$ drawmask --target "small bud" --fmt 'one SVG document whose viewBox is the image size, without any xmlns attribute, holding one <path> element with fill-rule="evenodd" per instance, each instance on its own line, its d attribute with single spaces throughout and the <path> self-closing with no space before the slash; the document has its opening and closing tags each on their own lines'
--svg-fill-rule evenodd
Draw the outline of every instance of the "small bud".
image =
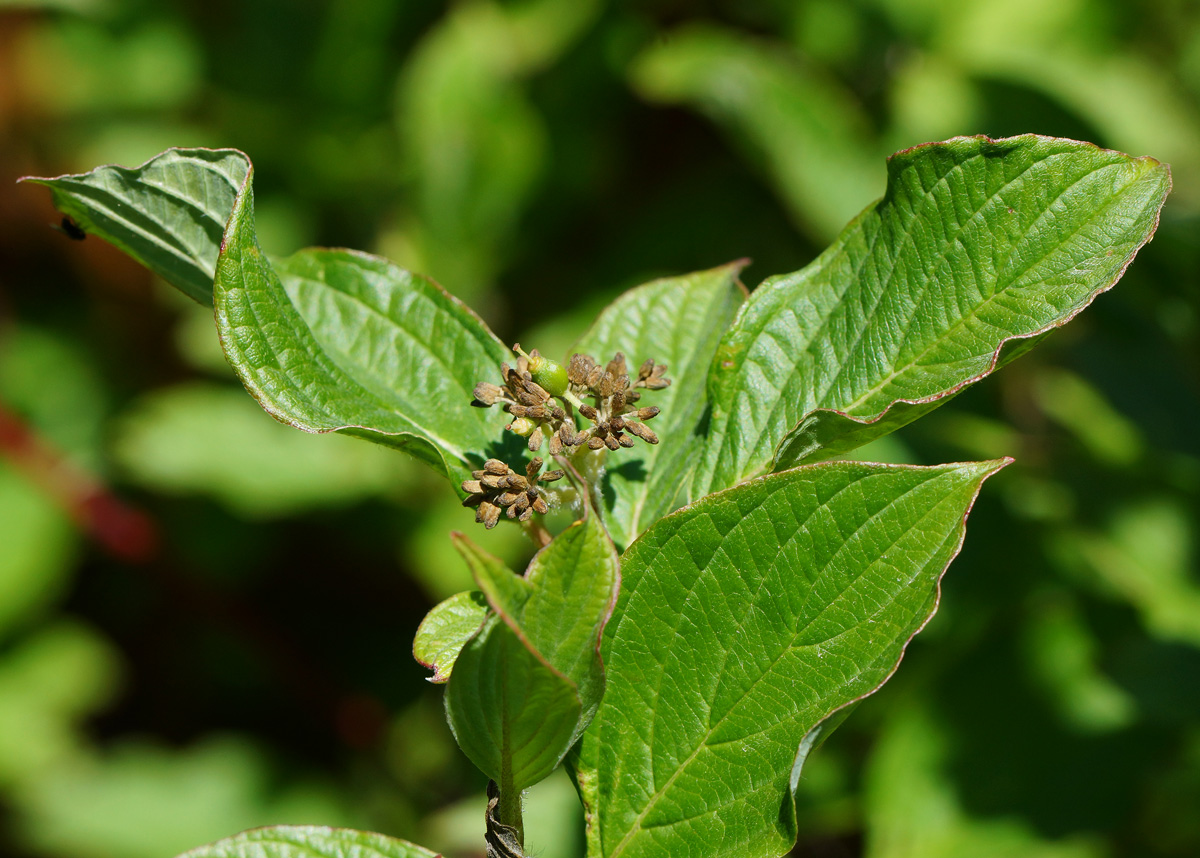
<svg viewBox="0 0 1200 858">
<path fill-rule="evenodd" d="M 483 488 L 479 480 L 472 480 L 470 481 L 463 481 L 461 487 L 462 491 L 467 494 L 482 494 Z"/>
<path fill-rule="evenodd" d="M 561 479 L 566 473 L 562 470 L 554 470 L 552 471 L 548 471 L 540 475 L 539 480 L 541 482 L 552 482 Z"/>
<path fill-rule="evenodd" d="M 604 445 L 608 447 L 609 450 L 616 451 L 621 446 L 615 435 L 607 435 L 603 440 Z"/>
<path fill-rule="evenodd" d="M 605 445 L 603 439 L 594 436 L 588 439 L 587 444 L 588 448 L 593 451 L 598 450 Z"/>
<path fill-rule="evenodd" d="M 473 392 L 475 400 L 472 404 L 477 406 L 486 407 L 492 406 L 503 393 L 503 389 L 496 385 L 485 382 L 480 382 L 475 387 Z"/>
<path fill-rule="evenodd" d="M 572 355 L 567 372 L 570 383 L 580 386 L 587 386 L 587 379 L 589 374 L 596 365 L 594 360 L 590 355 L 576 353 Z"/>
<path fill-rule="evenodd" d="M 542 426 L 538 425 L 529 436 L 528 441 L 528 449 L 532 452 L 539 451 L 544 441 L 544 432 Z"/>
<path fill-rule="evenodd" d="M 521 436 L 526 437 L 530 436 L 538 427 L 537 423 L 523 416 L 513 421 L 506 427 L 511 431 Z"/>
<path fill-rule="evenodd" d="M 626 431 L 641 438 L 648 443 L 653 444 L 657 444 L 659 440 L 656 434 L 650 429 L 644 425 L 635 421 L 630 420 L 626 422 Z"/>
<path fill-rule="evenodd" d="M 649 420 L 656 416 L 660 413 L 660 408 L 656 406 L 649 406 L 638 409 L 636 413 L 637 420 Z"/>
<path fill-rule="evenodd" d="M 627 435 L 622 434 L 616 437 L 621 447 L 628 448 L 632 447 L 636 444 L 633 439 Z"/>
<path fill-rule="evenodd" d="M 545 500 L 539 497 L 534 500 L 531 505 L 532 510 L 540 514 L 544 515 L 550 510 Z"/>
<path fill-rule="evenodd" d="M 581 415 L 590 420 L 596 420 L 598 416 L 598 412 L 596 408 L 590 405 L 585 404 L 579 407 L 579 411 Z"/>
<path fill-rule="evenodd" d="M 495 475 L 506 475 L 509 470 L 508 466 L 503 462 L 497 459 L 490 459 L 485 462 L 483 469 L 485 473 Z"/>
<path fill-rule="evenodd" d="M 497 524 L 501 508 L 487 501 L 481 503 L 477 510 L 476 521 L 484 524 L 485 528 L 490 530 Z"/>
</svg>

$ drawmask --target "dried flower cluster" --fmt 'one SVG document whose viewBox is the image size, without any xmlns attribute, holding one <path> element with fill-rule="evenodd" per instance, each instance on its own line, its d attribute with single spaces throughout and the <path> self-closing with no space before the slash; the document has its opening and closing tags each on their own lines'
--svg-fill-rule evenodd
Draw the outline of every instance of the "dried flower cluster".
<svg viewBox="0 0 1200 858">
<path fill-rule="evenodd" d="M 562 478 L 565 474 L 561 469 L 538 474 L 544 462 L 540 457 L 536 457 L 527 464 L 525 476 L 516 472 L 500 460 L 490 459 L 485 462 L 483 469 L 471 472 L 474 479 L 462 482 L 462 488 L 468 495 L 463 505 L 477 507 L 476 520 L 490 530 L 498 522 L 501 510 L 505 510 L 508 518 L 524 522 L 528 520 L 533 512 L 544 514 L 549 510 L 538 484 L 552 482 Z"/>
<path fill-rule="evenodd" d="M 499 404 L 513 418 L 506 428 L 528 439 L 528 450 L 537 453 L 548 440 L 550 454 L 556 456 L 573 449 L 614 450 L 635 445 L 634 437 L 657 445 L 658 436 L 644 424 L 660 412 L 657 406 L 638 407 L 643 390 L 661 390 L 671 383 L 664 375 L 666 367 L 647 359 L 631 379 L 623 353 L 618 352 L 605 366 L 586 354 L 574 354 L 566 369 L 533 351 L 526 355 L 519 345 L 513 348 L 520 354 L 515 365 L 501 364 L 502 386 L 483 381 L 474 386 L 474 405 L 482 408 Z M 562 478 L 562 470 L 538 475 L 544 460 L 534 457 L 523 476 L 499 460 L 491 459 L 461 486 L 468 496 L 463 505 L 477 506 L 476 520 L 491 529 L 497 522 L 502 508 L 510 518 L 525 522 L 533 512 L 544 513 L 549 509 L 538 485 Z M 587 422 L 578 429 L 575 415 Z"/>
<path fill-rule="evenodd" d="M 663 377 L 666 367 L 649 360 L 644 362 L 633 380 L 628 373 L 624 355 L 619 352 L 604 367 L 589 355 L 574 354 L 566 371 L 566 386 L 557 398 L 534 380 L 530 363 L 547 362 L 535 350 L 528 356 L 519 357 L 515 367 L 501 364 L 502 386 L 481 381 L 474 389 L 475 404 L 484 408 L 499 403 L 514 418 L 507 428 L 528 438 L 528 448 L 536 453 L 548 437 L 550 455 L 559 455 L 565 450 L 583 445 L 594 451 L 606 447 L 611 450 L 633 446 L 633 435 L 651 444 L 658 443 L 657 435 L 643 423 L 659 414 L 658 406 L 636 407 L 643 388 L 655 391 L 669 386 L 670 380 Z M 576 428 L 575 411 L 592 425 Z M 583 400 L 591 396 L 591 404 Z"/>
</svg>

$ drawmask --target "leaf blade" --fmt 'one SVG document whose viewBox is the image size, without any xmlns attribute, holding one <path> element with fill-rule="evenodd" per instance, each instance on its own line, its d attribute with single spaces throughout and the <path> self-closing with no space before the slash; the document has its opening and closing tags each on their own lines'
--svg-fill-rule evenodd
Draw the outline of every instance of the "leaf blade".
<svg viewBox="0 0 1200 858">
<path fill-rule="evenodd" d="M 169 149 L 134 169 L 103 165 L 87 173 L 49 178 L 26 178 L 22 180 L 50 187 L 55 207 L 75 220 L 85 231 L 98 236 L 119 248 L 201 304 L 212 304 L 212 285 L 225 226 L 251 165 L 245 153 L 231 149 Z"/>
<path fill-rule="evenodd" d="M 604 637 L 609 690 L 575 758 L 586 805 L 599 830 L 600 856 L 684 854 L 697 844 L 725 855 L 783 854 L 795 840 L 790 793 L 793 766 L 805 737 L 836 711 L 877 689 L 895 668 L 907 643 L 933 613 L 940 577 L 962 543 L 965 517 L 983 481 L 1006 462 L 969 463 L 925 468 L 844 463 L 801 468 L 755 480 L 707 498 L 660 521 L 626 552 L 623 565 L 625 582 L 614 628 Z"/>
<path fill-rule="evenodd" d="M 481 629 L 487 613 L 487 603 L 479 591 L 465 591 L 449 598 L 435 606 L 426 616 L 418 628 L 414 641 L 413 654 L 416 661 L 435 672 L 429 681 L 439 685 L 451 679 L 454 662 L 464 645 Z"/>
<path fill-rule="evenodd" d="M 551 774 L 575 739 L 582 709 L 576 686 L 528 645 L 500 617 L 493 615 L 459 653 L 444 699 L 449 724 L 461 749 L 484 774 L 501 785 L 501 789 L 522 790 Z"/>
<path fill-rule="evenodd" d="M 1153 232 L 1170 183 L 1168 168 L 1149 158 L 1135 158 L 1072 141 L 1026 135 L 1009 139 L 961 138 L 899 152 L 890 159 L 887 195 L 852 222 L 831 248 L 803 271 L 769 279 L 753 293 L 718 351 L 709 380 L 715 414 L 702 472 L 692 489 L 692 498 L 764 471 L 832 455 L 839 439 L 860 444 L 898 427 L 929 408 L 899 408 L 890 418 L 881 420 L 896 403 L 932 407 L 996 369 L 1004 344 L 1038 336 L 1067 322 L 1116 281 Z M 818 411 L 836 412 L 823 429 L 821 444 L 801 436 L 801 419 Z"/>
<path fill-rule="evenodd" d="M 434 852 L 404 841 L 369 832 L 316 826 L 272 826 L 251 830 L 184 853 L 178 858 L 352 858 L 440 858 Z"/>
<path fill-rule="evenodd" d="M 428 279 L 406 272 L 385 260 L 353 251 L 309 249 L 280 262 L 277 271 L 262 253 L 254 233 L 252 170 L 232 212 L 214 283 L 215 312 L 223 349 L 246 387 L 263 408 L 280 421 L 309 432 L 341 431 L 400 448 L 459 482 L 486 457 L 496 435 L 478 409 L 471 408 L 469 392 L 478 373 L 501 361 L 508 351 L 470 310 Z"/>
</svg>

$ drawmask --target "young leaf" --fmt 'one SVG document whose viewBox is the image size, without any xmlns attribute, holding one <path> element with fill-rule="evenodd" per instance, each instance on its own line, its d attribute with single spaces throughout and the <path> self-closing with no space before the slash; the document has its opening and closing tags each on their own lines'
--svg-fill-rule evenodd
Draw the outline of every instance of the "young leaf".
<svg viewBox="0 0 1200 858">
<path fill-rule="evenodd" d="M 342 431 L 401 448 L 457 481 L 486 457 L 498 428 L 470 404 L 475 383 L 510 354 L 475 314 L 429 279 L 402 270 L 384 259 L 348 250 L 308 249 L 278 263 L 278 272 L 259 249 L 254 231 L 251 173 L 231 215 L 214 285 L 217 327 L 229 361 L 258 403 L 280 421 L 310 432 Z"/>
<path fill-rule="evenodd" d="M 640 403 L 661 408 L 652 425 L 661 442 L 657 445 L 639 444 L 611 458 L 603 488 L 605 521 L 616 544 L 626 547 L 648 525 L 670 511 L 695 462 L 695 450 L 700 441 L 698 427 L 706 406 L 706 379 L 715 349 L 746 294 L 737 277 L 746 262 L 740 261 L 706 271 L 654 281 L 628 291 L 605 309 L 574 349 L 605 362 L 620 350 L 635 368 L 648 357 L 667 366 L 671 387 L 646 395 Z"/>
<path fill-rule="evenodd" d="M 226 223 L 250 170 L 250 160 L 238 150 L 169 149 L 134 169 L 106 165 L 87 173 L 50 178 L 27 178 L 22 180 L 49 186 L 55 206 L 88 232 L 108 241 L 201 304 L 211 304 L 215 268 Z"/>
<path fill-rule="evenodd" d="M 587 515 L 558 536 L 535 556 L 523 578 L 457 533 L 455 542 L 500 623 L 490 622 L 461 651 L 446 696 L 447 713 L 458 742 L 470 759 L 505 790 L 527 787 L 549 774 L 590 723 L 604 692 L 604 671 L 599 652 L 600 637 L 613 609 L 620 581 L 617 554 L 600 519 L 589 510 Z"/>
<path fill-rule="evenodd" d="M 492 616 L 459 653 L 445 695 L 446 714 L 457 743 L 473 764 L 508 793 L 524 789 L 549 775 L 576 739 L 582 710 L 576 685 L 549 664 L 497 616 Z"/>
<path fill-rule="evenodd" d="M 487 602 L 479 591 L 466 591 L 451 597 L 438 604 L 424 618 L 417 631 L 414 642 L 413 653 L 415 661 L 435 671 L 430 681 L 436 683 L 445 683 L 450 679 L 454 663 L 463 646 L 479 631 L 487 615 Z"/>
<path fill-rule="evenodd" d="M 761 472 L 834 455 L 899 427 L 996 369 L 1005 343 L 1038 336 L 1067 322 L 1116 281 L 1154 231 L 1170 182 L 1168 167 L 1150 158 L 1136 158 L 1073 141 L 1027 135 L 1001 140 L 973 137 L 915 147 L 890 157 L 887 194 L 850 224 L 833 246 L 803 271 L 769 279 L 752 294 L 717 352 L 709 382 L 714 409 L 706 456 L 690 496 L 696 497 Z"/>
<path fill-rule="evenodd" d="M 996 461 L 925 467 L 878 465 L 848 462 L 805 467 L 751 481 L 706 498 L 657 522 L 623 556 L 624 585 L 614 623 L 603 641 L 609 687 L 573 765 L 590 818 L 593 858 L 718 854 L 732 858 L 785 854 L 796 838 L 792 783 L 822 721 L 878 688 L 894 670 L 908 642 L 936 610 L 940 577 L 962 544 L 966 516 L 983 480 L 1007 463 Z"/>
<path fill-rule="evenodd" d="M 408 842 L 369 832 L 313 826 L 274 826 L 251 830 L 184 853 L 178 858 L 314 858 L 319 855 L 323 858 L 440 858 L 437 854 Z"/>
</svg>

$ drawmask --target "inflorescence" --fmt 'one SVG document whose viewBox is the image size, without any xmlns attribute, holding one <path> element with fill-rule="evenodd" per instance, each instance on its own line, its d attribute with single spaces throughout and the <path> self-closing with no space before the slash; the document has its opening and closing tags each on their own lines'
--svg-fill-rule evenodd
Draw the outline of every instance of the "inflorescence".
<svg viewBox="0 0 1200 858">
<path fill-rule="evenodd" d="M 518 343 L 513 349 L 519 354 L 515 367 L 501 363 L 502 386 L 483 381 L 475 386 L 473 406 L 488 407 L 498 404 L 513 418 L 506 428 L 528 439 L 528 450 L 537 453 L 548 440 L 550 454 L 556 456 L 579 449 L 613 451 L 634 446 L 634 437 L 655 445 L 659 437 L 644 423 L 660 413 L 658 406 L 637 406 L 644 390 L 662 390 L 672 383 L 664 375 L 667 367 L 646 359 L 632 378 L 620 351 L 604 366 L 587 354 L 573 354 L 566 369 L 539 354 L 536 349 L 526 355 Z M 476 520 L 491 528 L 498 520 L 500 508 L 505 508 L 509 517 L 526 522 L 532 512 L 545 513 L 548 508 L 537 484 L 560 478 L 564 474 L 557 470 L 538 476 L 543 460 L 534 458 L 523 477 L 498 460 L 489 460 L 481 471 L 472 472 L 475 479 L 463 483 L 462 488 L 469 495 L 464 504 L 478 507 Z M 575 415 L 586 421 L 580 429 Z"/>
</svg>

